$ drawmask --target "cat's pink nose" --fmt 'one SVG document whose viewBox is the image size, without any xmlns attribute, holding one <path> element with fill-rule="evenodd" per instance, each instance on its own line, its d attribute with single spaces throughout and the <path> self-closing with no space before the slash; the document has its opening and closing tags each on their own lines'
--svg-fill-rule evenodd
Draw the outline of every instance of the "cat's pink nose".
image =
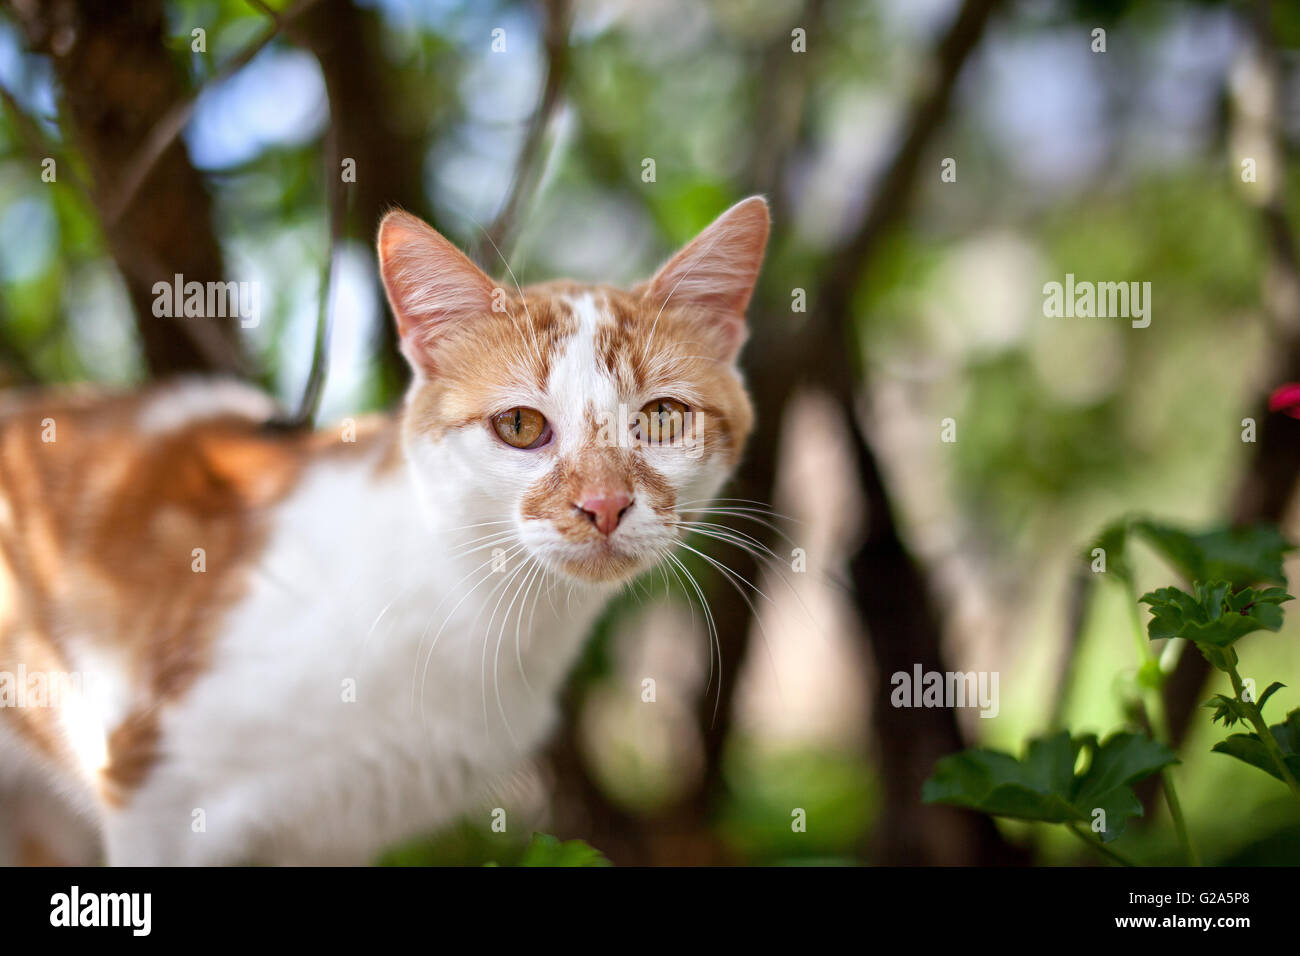
<svg viewBox="0 0 1300 956">
<path fill-rule="evenodd" d="M 624 491 L 600 491 L 583 495 L 576 505 L 603 535 L 609 535 L 616 529 L 623 515 L 633 502 L 632 496 Z"/>
</svg>

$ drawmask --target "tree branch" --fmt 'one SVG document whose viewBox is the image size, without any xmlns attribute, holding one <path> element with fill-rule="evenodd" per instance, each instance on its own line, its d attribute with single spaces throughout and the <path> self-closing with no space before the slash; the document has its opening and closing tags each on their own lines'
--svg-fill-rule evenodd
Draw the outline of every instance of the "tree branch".
<svg viewBox="0 0 1300 956">
<path fill-rule="evenodd" d="M 511 187 L 495 219 L 486 230 L 487 245 L 505 261 L 509 262 L 520 210 L 532 197 L 545 168 L 544 144 L 547 131 L 560 105 L 569 70 L 569 36 L 572 20 L 571 0 L 544 0 L 545 17 L 543 33 L 547 68 L 539 103 L 533 114 L 519 154 Z"/>
</svg>

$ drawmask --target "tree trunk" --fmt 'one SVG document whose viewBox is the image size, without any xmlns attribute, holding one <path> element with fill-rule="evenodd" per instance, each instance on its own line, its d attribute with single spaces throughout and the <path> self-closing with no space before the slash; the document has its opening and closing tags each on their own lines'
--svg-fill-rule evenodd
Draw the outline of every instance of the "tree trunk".
<svg viewBox="0 0 1300 956">
<path fill-rule="evenodd" d="M 61 89 L 66 127 L 90 170 L 92 195 L 104 223 L 135 154 L 160 118 L 188 93 L 183 75 L 167 53 L 162 0 L 116 0 L 110 4 L 93 0 L 11 0 L 11 5 L 33 51 L 49 54 Z M 237 317 L 161 318 L 153 314 L 155 282 L 173 283 L 175 275 L 203 283 L 223 279 L 222 253 L 214 232 L 210 196 L 179 138 L 166 148 L 133 200 L 107 228 L 108 247 L 125 281 L 149 371 L 156 377 L 185 372 L 230 371 L 240 368 Z"/>
</svg>

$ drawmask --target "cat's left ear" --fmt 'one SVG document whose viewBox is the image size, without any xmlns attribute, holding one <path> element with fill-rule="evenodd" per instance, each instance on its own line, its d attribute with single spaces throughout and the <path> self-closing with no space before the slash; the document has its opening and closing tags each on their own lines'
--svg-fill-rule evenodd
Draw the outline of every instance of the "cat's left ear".
<svg viewBox="0 0 1300 956">
<path fill-rule="evenodd" d="M 386 293 L 397 323 L 402 350 L 415 370 L 430 373 L 436 372 L 436 352 L 439 339 L 454 326 L 492 314 L 495 284 L 448 240 L 415 216 L 395 210 L 384 216 L 377 236 L 380 271 Z"/>
<path fill-rule="evenodd" d="M 709 319 L 720 323 L 731 359 L 746 337 L 744 312 L 749 302 L 760 270 L 770 229 L 768 205 L 761 196 L 752 196 L 731 207 L 667 262 L 650 281 L 648 295 L 651 304 L 657 311 L 669 304 L 707 313 Z"/>
</svg>

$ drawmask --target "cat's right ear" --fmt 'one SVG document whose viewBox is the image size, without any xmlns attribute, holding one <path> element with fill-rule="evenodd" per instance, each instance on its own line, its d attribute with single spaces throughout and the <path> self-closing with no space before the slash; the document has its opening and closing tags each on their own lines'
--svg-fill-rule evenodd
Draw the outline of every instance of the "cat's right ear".
<svg viewBox="0 0 1300 956">
<path fill-rule="evenodd" d="M 416 371 L 431 372 L 435 369 L 437 340 L 451 325 L 491 312 L 495 285 L 474 263 L 450 242 L 420 219 L 403 211 L 391 211 L 382 219 L 378 236 L 378 255 L 381 275 L 387 297 L 396 321 L 403 352 Z"/>
</svg>

